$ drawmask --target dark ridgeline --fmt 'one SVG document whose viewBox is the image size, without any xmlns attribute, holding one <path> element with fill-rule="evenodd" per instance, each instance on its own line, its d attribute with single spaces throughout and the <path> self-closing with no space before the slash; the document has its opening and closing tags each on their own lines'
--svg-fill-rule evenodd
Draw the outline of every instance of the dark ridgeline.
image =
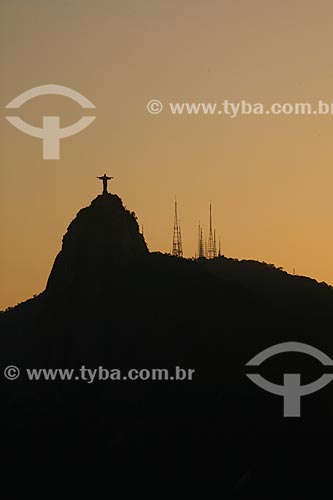
<svg viewBox="0 0 333 500">
<path fill-rule="evenodd" d="M 148 251 L 134 214 L 124 207 L 120 198 L 107 192 L 107 181 L 103 180 L 103 193 L 78 213 L 64 237 L 62 248 L 55 261 L 45 291 L 38 296 L 0 315 L 2 366 L 13 364 L 21 367 L 63 367 L 148 368 L 195 368 L 193 382 L 38 382 L 2 382 L 3 413 L 8 443 L 7 460 L 15 465 L 7 475 L 14 499 L 20 485 L 46 497 L 77 498 L 85 491 L 95 498 L 105 495 L 119 499 L 140 498 L 152 499 L 233 498 L 305 498 L 306 492 L 316 491 L 328 470 L 321 460 L 315 462 L 302 452 L 312 445 L 320 447 L 322 438 L 307 433 L 330 428 L 333 392 L 330 387 L 302 401 L 304 418 L 300 419 L 282 419 L 282 399 L 264 392 L 245 378 L 245 363 L 264 348 L 279 342 L 294 340 L 312 344 L 328 354 L 332 354 L 331 329 L 333 314 L 333 292 L 331 287 L 306 278 L 292 276 L 267 264 L 224 258 L 190 260 Z M 299 362 L 315 379 L 321 369 L 310 361 L 296 358 L 284 369 L 280 362 L 267 367 L 268 376 L 280 383 L 282 374 Z M 287 488 L 291 496 L 284 496 Z"/>
</svg>

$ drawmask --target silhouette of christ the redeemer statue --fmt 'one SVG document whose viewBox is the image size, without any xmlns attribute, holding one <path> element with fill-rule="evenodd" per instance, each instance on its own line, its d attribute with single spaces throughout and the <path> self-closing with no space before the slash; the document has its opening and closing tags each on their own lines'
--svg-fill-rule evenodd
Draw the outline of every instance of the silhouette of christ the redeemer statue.
<svg viewBox="0 0 333 500">
<path fill-rule="evenodd" d="M 101 180 L 102 180 L 103 184 L 103 195 L 106 194 L 108 194 L 107 188 L 107 184 L 109 180 L 113 179 L 113 177 L 108 177 L 105 173 L 104 176 L 98 177 L 97 178 Z"/>
</svg>

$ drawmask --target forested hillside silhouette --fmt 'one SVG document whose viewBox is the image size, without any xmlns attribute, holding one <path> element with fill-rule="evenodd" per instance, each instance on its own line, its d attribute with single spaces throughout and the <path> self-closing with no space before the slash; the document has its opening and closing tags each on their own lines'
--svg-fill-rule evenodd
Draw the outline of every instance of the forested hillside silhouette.
<svg viewBox="0 0 333 500">
<path fill-rule="evenodd" d="M 126 209 L 118 196 L 105 193 L 79 212 L 65 234 L 61 251 L 56 258 L 44 292 L 0 314 L 2 365 L 17 365 L 23 373 L 26 367 L 65 367 L 148 368 L 194 368 L 195 375 L 192 381 L 110 382 L 30 382 L 24 378 L 2 383 L 3 412 L 7 428 L 8 457 L 18 465 L 6 475 L 14 494 L 18 494 L 20 485 L 14 480 L 18 469 L 24 486 L 38 494 L 45 492 L 75 498 L 83 492 L 99 497 L 104 491 L 120 499 L 143 497 L 149 499 L 192 498 L 196 495 L 206 498 L 246 498 L 255 493 L 260 498 L 300 498 L 304 492 L 317 491 L 327 470 L 321 461 L 314 462 L 303 456 L 305 446 L 317 446 L 316 432 L 328 432 L 331 425 L 333 388 L 304 399 L 304 418 L 297 421 L 282 418 L 282 399 L 264 392 L 246 378 L 245 363 L 263 349 L 279 342 L 296 341 L 308 343 L 332 355 L 333 290 L 330 286 L 305 277 L 292 276 L 270 264 L 219 257 L 214 259 L 183 259 L 156 252 L 149 252 L 133 212 Z M 282 360 L 267 367 L 267 375 L 281 383 L 281 376 L 289 366 Z M 311 361 L 296 358 L 311 377 L 316 378 L 321 368 Z M 287 457 L 284 450 L 293 443 Z M 19 447 L 22 451 L 18 457 L 14 451 Z M 287 486 L 291 496 L 284 496 Z M 290 476 L 291 465 L 296 473 Z"/>
</svg>

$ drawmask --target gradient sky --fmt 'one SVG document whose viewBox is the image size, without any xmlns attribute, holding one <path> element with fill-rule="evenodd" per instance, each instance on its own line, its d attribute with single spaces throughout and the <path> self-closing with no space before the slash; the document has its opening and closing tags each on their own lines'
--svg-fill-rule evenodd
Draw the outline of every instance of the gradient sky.
<svg viewBox="0 0 333 500">
<path fill-rule="evenodd" d="M 1 157 L 1 237 L 0 259 L 1 287 L 0 308 L 15 304 L 43 290 L 66 228 L 79 209 L 89 204 L 102 188 L 95 176 L 107 173 L 114 176 L 110 191 L 119 194 L 128 208 L 136 212 L 150 249 L 167 252 L 171 250 L 174 198 L 177 194 L 183 233 L 184 254 L 189 257 L 195 254 L 198 219 L 208 228 L 209 204 L 212 200 L 215 226 L 222 239 L 222 252 L 229 257 L 265 261 L 332 284 L 333 233 L 331 229 L 333 211 L 332 116 L 246 116 L 233 119 L 219 116 L 174 116 L 167 112 L 154 116 L 147 113 L 146 104 L 153 97 L 165 103 L 172 101 L 221 102 L 225 99 L 265 103 L 333 101 L 332 31 L 333 1 L 211 0 L 93 0 L 1 0 L 1 6 Z M 42 142 L 17 130 L 4 119 L 6 104 L 27 89 L 48 83 L 65 85 L 83 94 L 96 105 L 96 121 L 78 135 L 61 141 L 61 161 L 42 160 Z M 16 113 L 23 119 L 40 127 L 43 115 L 59 115 L 63 126 L 69 125 L 86 113 L 74 102 L 58 96 L 34 98 Z"/>
</svg>

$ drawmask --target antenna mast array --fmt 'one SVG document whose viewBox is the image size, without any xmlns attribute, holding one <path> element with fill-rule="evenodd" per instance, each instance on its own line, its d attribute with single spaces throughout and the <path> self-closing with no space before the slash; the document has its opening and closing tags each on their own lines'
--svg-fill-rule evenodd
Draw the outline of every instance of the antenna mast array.
<svg viewBox="0 0 333 500">
<path fill-rule="evenodd" d="M 210 259 L 215 258 L 217 255 L 216 248 L 216 244 L 215 229 L 213 233 L 212 216 L 212 208 L 210 203 L 210 208 L 209 229 L 209 233 L 207 249 L 207 258 Z"/>
<path fill-rule="evenodd" d="M 203 231 L 199 220 L 198 233 L 198 258 L 203 258 L 205 255 L 204 246 L 203 235 Z"/>
<path fill-rule="evenodd" d="M 173 238 L 172 255 L 178 257 L 183 257 L 182 241 L 180 224 L 178 220 L 177 206 L 177 202 L 175 199 L 175 208 L 174 221 Z"/>
</svg>

